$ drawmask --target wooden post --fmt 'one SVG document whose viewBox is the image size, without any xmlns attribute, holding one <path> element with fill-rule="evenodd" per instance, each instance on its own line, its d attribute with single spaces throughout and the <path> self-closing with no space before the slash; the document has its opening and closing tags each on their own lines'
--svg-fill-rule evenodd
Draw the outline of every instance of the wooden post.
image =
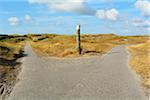
<svg viewBox="0 0 150 100">
<path fill-rule="evenodd" d="M 77 48 L 79 55 L 81 54 L 81 50 L 80 43 L 81 45 L 80 40 L 80 25 L 77 25 L 76 29 L 77 31 L 76 35 L 77 34 L 76 40 L 77 44 Z"/>
</svg>

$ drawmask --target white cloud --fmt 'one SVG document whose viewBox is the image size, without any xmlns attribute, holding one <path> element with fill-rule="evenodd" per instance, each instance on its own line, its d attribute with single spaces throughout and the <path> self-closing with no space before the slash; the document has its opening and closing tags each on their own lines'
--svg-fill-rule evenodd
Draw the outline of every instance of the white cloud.
<svg viewBox="0 0 150 100">
<path fill-rule="evenodd" d="M 25 18 L 24 16 L 25 21 L 31 21 L 32 19 L 33 18 L 29 15 L 25 15 Z"/>
<path fill-rule="evenodd" d="M 142 23 L 143 25 L 143 20 L 138 18 L 136 18 L 131 21 L 132 25 L 137 26 L 141 26 Z"/>
<path fill-rule="evenodd" d="M 96 16 L 101 19 L 113 20 L 113 21 L 117 20 L 118 16 L 119 16 L 119 12 L 115 9 L 105 10 L 96 10 L 92 8 L 88 5 L 88 2 L 91 2 L 88 0 L 54 0 L 56 1 L 52 0 L 54 1 L 50 0 L 29 0 L 29 4 L 30 3 L 44 4 L 48 6 L 50 10 L 60 11 L 65 12 L 69 12 L 79 14 L 87 15 Z M 106 1 L 110 1 L 112 0 L 108 0 Z"/>
<path fill-rule="evenodd" d="M 112 20 L 117 20 L 119 13 L 116 9 L 110 9 L 112 10 L 107 10 L 106 13 L 106 18 Z"/>
<path fill-rule="evenodd" d="M 20 23 L 27 23 L 32 21 L 32 17 L 29 15 L 25 15 L 24 17 L 19 19 L 18 17 L 12 17 L 8 18 L 9 25 L 14 26 L 18 25 Z"/>
<path fill-rule="evenodd" d="M 50 8 L 48 9 L 54 9 L 52 10 L 67 12 L 71 12 L 79 14 L 84 14 L 91 15 L 95 14 L 95 10 L 88 6 L 88 3 L 87 5 L 86 0 L 29 0 L 30 3 L 34 3 L 45 4 Z"/>
<path fill-rule="evenodd" d="M 146 20 L 145 23 L 146 25 L 150 26 L 150 20 Z"/>
<path fill-rule="evenodd" d="M 132 25 L 133 25 L 139 28 L 143 28 L 145 31 L 146 32 L 150 33 L 150 20 L 145 20 L 137 18 L 136 18 L 131 21 Z"/>
<path fill-rule="evenodd" d="M 105 19 L 105 11 L 103 10 L 99 10 L 96 12 L 96 16 L 101 19 Z"/>
<path fill-rule="evenodd" d="M 99 10 L 96 12 L 96 16 L 101 19 L 113 20 L 113 21 L 117 20 L 119 16 L 119 12 L 115 9 L 111 9 L 109 10 Z"/>
<path fill-rule="evenodd" d="M 142 15 L 146 16 L 150 16 L 150 2 L 147 0 L 137 0 L 135 4 L 135 7 L 141 11 Z"/>
<path fill-rule="evenodd" d="M 150 20 L 144 20 L 137 18 L 136 18 L 132 20 L 132 25 L 139 27 L 150 27 Z"/>
<path fill-rule="evenodd" d="M 15 26 L 19 24 L 19 19 L 16 17 L 12 17 L 8 18 L 8 21 L 10 25 Z"/>
<path fill-rule="evenodd" d="M 150 27 L 147 28 L 148 33 L 150 33 Z"/>
</svg>

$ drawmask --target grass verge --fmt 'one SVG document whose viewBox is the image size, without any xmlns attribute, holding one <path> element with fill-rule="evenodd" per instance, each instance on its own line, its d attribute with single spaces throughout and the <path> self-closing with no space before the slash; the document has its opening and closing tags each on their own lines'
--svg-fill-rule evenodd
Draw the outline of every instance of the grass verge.
<svg viewBox="0 0 150 100">
<path fill-rule="evenodd" d="M 20 70 L 20 66 L 21 64 L 22 63 L 18 62 L 18 58 L 23 57 L 23 51 L 24 43 L 23 39 L 21 39 L 17 37 L 17 38 L 10 36 L 0 36 L 0 99 L 4 100 L 5 98 L 6 97 L 11 93 L 12 89 L 15 84 L 17 80 L 17 76 Z"/>
<path fill-rule="evenodd" d="M 140 77 L 142 84 L 143 85 L 145 89 L 150 89 L 150 58 L 149 60 L 150 52 L 150 41 L 147 41 L 147 42 L 140 44 L 132 45 L 128 47 L 128 48 L 131 53 L 131 57 L 130 64 L 133 70 L 137 71 L 136 72 Z"/>
</svg>

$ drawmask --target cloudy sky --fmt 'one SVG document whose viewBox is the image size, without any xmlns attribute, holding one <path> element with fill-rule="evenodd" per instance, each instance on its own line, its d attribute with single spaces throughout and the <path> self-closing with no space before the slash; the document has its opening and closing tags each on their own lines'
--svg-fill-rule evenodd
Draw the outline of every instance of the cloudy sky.
<svg viewBox="0 0 150 100">
<path fill-rule="evenodd" d="M 133 35 L 146 34 L 150 33 L 150 0 L 0 0 L 0 33 L 3 34 L 7 34 L 18 33 L 22 34 L 29 33 L 49 33 L 70 34 L 74 34 L 76 25 L 81 23 L 82 33 L 115 33 L 119 35 Z"/>
</svg>

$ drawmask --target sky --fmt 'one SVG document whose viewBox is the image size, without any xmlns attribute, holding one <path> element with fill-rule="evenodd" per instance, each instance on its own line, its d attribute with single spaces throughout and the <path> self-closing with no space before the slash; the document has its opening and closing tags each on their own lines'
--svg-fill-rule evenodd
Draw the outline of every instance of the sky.
<svg viewBox="0 0 150 100">
<path fill-rule="evenodd" d="M 142 35 L 149 34 L 150 32 L 150 0 L 0 0 L 0 34 L 16 34 L 38 33 L 36 34 L 42 33 L 46 33 L 69 34 L 74 34 L 76 30 L 76 25 L 80 24 L 81 26 L 81 30 L 82 34 L 97 34 L 114 33 L 120 35 Z"/>
</svg>

